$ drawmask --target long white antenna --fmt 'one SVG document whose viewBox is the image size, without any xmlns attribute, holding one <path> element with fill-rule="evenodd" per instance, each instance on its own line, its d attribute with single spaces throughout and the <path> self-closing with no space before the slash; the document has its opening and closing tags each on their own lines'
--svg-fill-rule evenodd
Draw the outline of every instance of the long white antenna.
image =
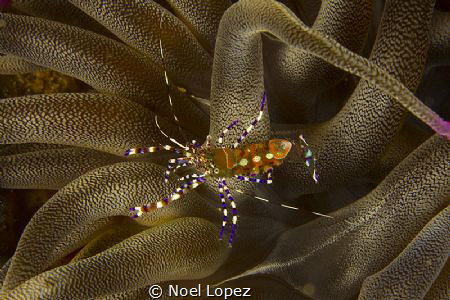
<svg viewBox="0 0 450 300">
<path fill-rule="evenodd" d="M 243 192 L 243 191 L 239 189 L 235 189 L 235 191 L 244 195 L 249 196 L 254 198 L 271 204 L 274 205 L 274 203 L 267 199 L 257 196 L 253 196 Z M 334 217 L 329 215 L 323 214 L 322 213 L 305 210 L 306 211 L 313 214 L 318 216 L 323 217 L 334 219 Z M 282 207 L 294 210 L 300 210 L 300 208 L 295 207 L 284 204 L 278 204 Z M 345 222 L 349 224 L 353 224 L 353 223 L 347 220 L 344 220 Z"/>
<path fill-rule="evenodd" d="M 163 48 L 162 43 L 162 33 L 163 15 L 164 15 L 163 11 L 161 11 L 159 31 L 159 45 L 162 64 L 164 75 L 165 82 L 167 87 L 167 92 L 171 111 L 175 121 L 181 134 L 185 141 L 187 141 L 187 139 L 185 135 L 180 126 L 179 120 L 176 115 L 174 111 L 174 109 L 172 99 L 170 92 L 170 82 L 167 73 L 165 65 L 165 60 Z M 177 145 L 181 145 L 178 143 L 177 141 Z M 172 142 L 172 138 L 170 138 L 171 140 Z"/>
<path fill-rule="evenodd" d="M 185 150 L 189 150 L 189 148 L 185 146 L 180 143 L 175 139 L 173 138 L 168 136 L 161 128 L 159 124 L 157 119 L 157 115 L 155 113 L 155 122 L 158 128 L 163 135 L 171 141 L 179 146 Z"/>
</svg>

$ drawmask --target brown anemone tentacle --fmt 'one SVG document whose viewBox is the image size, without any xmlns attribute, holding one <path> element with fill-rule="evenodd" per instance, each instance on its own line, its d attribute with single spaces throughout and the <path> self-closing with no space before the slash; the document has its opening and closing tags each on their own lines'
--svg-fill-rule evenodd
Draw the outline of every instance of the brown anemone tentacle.
<svg viewBox="0 0 450 300">
<path fill-rule="evenodd" d="M 38 71 L 46 68 L 34 64 L 15 56 L 9 55 L 2 55 L 4 56 L 0 56 L 0 74 L 6 74 L 10 75 L 15 74 L 20 74 Z"/>
<path fill-rule="evenodd" d="M 413 90 L 418 84 L 426 57 L 428 31 L 430 27 L 433 1 L 411 1 L 411 6 L 398 5 L 398 1 L 390 1 L 388 13 L 384 17 L 382 24 L 383 29 L 380 34 L 373 53 L 374 63 L 344 48 L 331 38 L 305 25 L 276 1 L 241 1 L 232 6 L 225 14 L 220 27 L 217 45 L 228 45 L 217 52 L 216 61 L 220 60 L 221 54 L 228 58 L 231 52 L 229 44 L 236 40 L 236 36 L 249 40 L 249 36 L 257 35 L 261 32 L 269 32 L 291 46 L 297 47 L 322 58 L 338 67 L 363 77 L 365 79 L 355 91 L 351 100 L 331 122 L 310 127 L 305 132 L 306 139 L 311 141 L 311 148 L 317 152 L 319 185 L 315 186 L 300 166 L 287 164 L 281 167 L 282 176 L 276 183 L 277 190 L 293 198 L 306 191 L 318 190 L 349 179 L 364 171 L 383 150 L 399 129 L 405 113 L 399 103 L 443 135 L 450 135 L 447 125 L 439 116 L 416 98 L 408 88 Z M 406 30 L 405 35 L 413 29 L 418 35 L 418 39 L 410 39 L 396 33 L 399 30 Z M 406 83 L 406 87 L 378 65 L 380 64 Z M 213 76 L 212 102 L 216 101 L 215 85 Z M 238 64 L 234 67 L 228 67 L 229 72 L 240 70 Z M 408 28 L 398 21 L 404 19 L 408 21 Z M 217 93 L 219 99 L 227 99 L 227 95 Z M 257 53 L 257 47 L 246 46 L 252 51 Z M 397 44 L 402 44 L 402 52 L 396 49 Z M 290 137 L 297 138 L 300 132 L 296 132 Z M 247 27 L 233 25 L 244 23 Z M 216 115 L 212 110 L 212 122 Z M 397 31 L 392 31 L 392 26 L 396 26 Z M 252 68 L 256 64 L 259 60 L 254 60 Z M 411 18 L 411 14 L 416 14 L 416 18 Z M 249 19 L 250 11 L 254 18 Z M 234 89 L 240 89 L 238 84 Z M 221 109 L 218 103 L 215 107 Z"/>
<path fill-rule="evenodd" d="M 364 281 L 358 299 L 364 300 L 369 299 L 386 299 L 394 295 L 399 298 L 410 299 L 423 299 L 433 283 L 443 269 L 450 254 L 450 250 L 449 246 L 450 242 L 450 221 L 450 206 L 448 206 L 431 220 L 424 227 L 412 241 L 403 251 L 400 256 L 395 258 L 390 264 L 378 272 L 368 277 Z M 412 274 L 409 276 L 404 276 L 405 273 Z"/>
<path fill-rule="evenodd" d="M 32 277 L 48 269 L 57 261 L 72 251 L 74 246 L 79 244 L 80 240 L 85 238 L 84 232 L 73 233 L 84 226 L 85 230 L 90 229 L 88 225 L 100 219 L 116 216 L 131 216 L 130 208 L 138 203 L 148 203 L 157 202 L 175 188 L 177 181 L 171 181 L 165 185 L 163 178 L 163 168 L 148 162 L 126 162 L 97 168 L 79 177 L 61 189 L 43 205 L 28 224 L 21 237 L 5 280 L 2 292 L 6 293 Z M 160 224 L 182 216 L 194 216 L 201 217 L 214 221 L 218 219 L 218 212 L 205 204 L 204 200 L 198 197 L 194 191 L 184 196 L 183 201 L 176 201 L 166 208 L 143 216 L 142 222 L 149 225 Z M 214 230 L 214 237 L 217 241 L 217 230 Z M 48 226 L 52 226 L 52 230 L 48 230 Z"/>
<path fill-rule="evenodd" d="M 263 77 L 263 61 L 261 37 L 259 33 L 255 34 L 252 30 L 242 26 L 248 21 L 241 17 L 236 20 L 230 20 L 226 17 L 228 13 L 237 4 L 233 4 L 225 13 L 219 27 L 219 31 L 216 43 L 211 86 L 210 135 L 213 141 L 217 140 L 223 129 L 233 122 L 239 120 L 233 131 L 224 138 L 223 146 L 230 147 L 251 123 L 260 108 L 265 89 Z M 270 128 L 267 105 L 265 105 L 262 118 L 252 132 L 242 144 L 258 143 L 269 139 Z M 270 104 L 270 99 L 266 99 L 265 102 Z"/>
<path fill-rule="evenodd" d="M 126 159 L 115 155 L 86 148 L 72 147 L 69 148 L 44 150 L 6 156 L 0 156 L 0 188 L 9 189 L 59 189 L 86 172 L 102 166 L 123 161 Z"/>
<path fill-rule="evenodd" d="M 41 143 L 62 144 L 89 148 L 120 155 L 127 149 L 134 147 L 142 147 L 148 145 L 167 144 L 168 140 L 158 130 L 154 120 L 154 114 L 137 103 L 115 96 L 109 96 L 97 93 L 58 93 L 60 94 L 39 95 L 0 99 L 1 108 L 0 113 L 0 132 L 4 133 L 0 140 L 1 144 L 30 143 Z M 174 137 L 179 137 L 176 128 L 160 118 L 159 121 L 164 130 Z M 27 111 L 27 118 L 23 117 L 23 111 Z"/>
<path fill-rule="evenodd" d="M 288 44 L 297 47 L 323 59 L 339 68 L 361 77 L 392 97 L 410 112 L 438 133 L 450 139 L 450 124 L 443 119 L 414 96 L 412 92 L 399 81 L 385 70 L 374 63 L 355 53 L 350 51 L 326 35 L 306 26 L 294 15 L 277 2 L 268 0 L 255 1 L 245 0 L 237 3 L 230 7 L 224 15 L 219 30 L 217 45 L 222 45 L 220 55 L 224 58 L 231 53 L 233 49 L 227 50 L 226 46 L 232 47 L 233 38 L 237 42 L 237 35 L 241 37 L 246 36 L 248 40 L 246 47 L 248 48 L 257 38 L 260 32 L 269 32 Z M 212 101 L 218 101 L 213 98 L 216 93 L 214 84 L 217 74 L 215 69 L 213 74 Z M 254 62 L 257 66 L 253 66 L 252 70 L 257 70 L 261 62 L 256 55 Z M 430 0 L 422 4 L 428 9 L 434 1 Z M 254 55 L 258 54 L 258 44 L 251 49 Z M 233 26 L 231 24 L 241 24 L 246 23 L 249 27 Z M 424 12 L 429 14 L 429 10 Z M 215 58 L 215 63 L 219 60 Z"/>
<path fill-rule="evenodd" d="M 428 54 L 430 63 L 434 66 L 439 65 L 450 65 L 450 12 L 444 12 L 436 10 L 433 16 L 432 28 L 430 45 L 429 54 Z"/>
<path fill-rule="evenodd" d="M 84 224 L 72 230 L 65 236 L 60 239 L 58 243 L 54 244 L 54 248 L 53 251 L 57 252 L 61 252 L 60 260 L 56 259 L 50 264 L 53 264 L 49 268 L 60 265 L 63 263 L 67 263 L 66 259 L 72 253 L 77 251 L 84 246 L 101 233 L 104 229 L 109 227 L 113 224 L 117 223 L 116 217 L 108 217 L 104 218 L 98 219 L 90 223 Z M 5 280 L 7 274 L 11 265 L 12 257 L 7 262 L 2 268 L 0 272 L 0 286 L 3 290 L 3 284 Z"/>
<path fill-rule="evenodd" d="M 228 252 L 224 242 L 218 240 L 216 236 L 216 227 L 211 223 L 203 219 L 195 218 L 181 218 L 149 229 L 133 236 L 97 255 L 47 271 L 23 283 L 7 294 L 7 298 L 14 298 L 24 294 L 29 298 L 43 297 L 48 298 L 61 297 L 67 299 L 79 297 L 87 298 L 101 297 L 113 293 L 124 292 L 132 287 L 134 289 L 163 281 L 174 280 L 190 280 L 204 278 L 217 270 L 226 258 Z"/>
<path fill-rule="evenodd" d="M 162 71 L 163 67 L 168 72 L 171 80 L 177 84 L 182 86 L 192 93 L 202 97 L 208 97 L 211 72 L 212 58 L 201 46 L 190 31 L 181 21 L 155 2 L 149 1 L 131 1 L 125 2 L 88 0 L 90 1 L 71 0 L 71 2 L 105 26 L 120 38 L 125 43 L 138 50 L 145 56 L 158 68 L 159 78 L 163 78 Z M 163 45 L 165 60 L 164 67 L 162 64 L 159 43 L 161 37 Z M 162 14 L 162 31 L 159 27 Z"/>
<path fill-rule="evenodd" d="M 184 22 L 200 43 L 208 53 L 213 54 L 215 45 L 216 38 L 220 20 L 226 9 L 232 4 L 230 0 L 170 0 L 168 1 L 179 19 Z"/>
<path fill-rule="evenodd" d="M 145 57 L 135 50 L 117 41 L 90 31 L 60 23 L 39 18 L 9 14 L 0 14 L 3 26 L 0 30 L 0 52 L 6 54 L 17 56 L 23 59 L 80 79 L 96 89 L 106 94 L 118 96 L 134 101 L 160 115 L 173 118 L 167 99 L 167 94 L 164 81 L 160 71 Z M 200 126 L 204 125 L 207 120 L 204 115 L 193 105 L 184 105 L 185 114 L 191 114 L 192 119 L 198 120 Z"/>
<path fill-rule="evenodd" d="M 53 149 L 56 149 L 71 148 L 72 146 L 57 144 L 51 144 L 29 143 L 24 143 L 22 144 L 7 144 L 9 145 L 1 144 L 0 147 L 0 157 L 3 156 L 13 155 L 20 154 L 28 153 L 36 151 L 41 151 Z"/>
<path fill-rule="evenodd" d="M 0 270 L 0 288 L 2 288 L 3 283 L 6 276 L 6 274 L 8 270 L 11 263 L 11 258 L 9 258 L 2 266 Z"/>
<path fill-rule="evenodd" d="M 316 106 L 316 100 L 317 94 L 331 87 L 344 77 L 345 72 L 329 64 L 325 61 L 301 49 L 292 47 L 281 42 L 270 39 L 264 39 L 265 65 L 267 69 L 265 76 L 269 91 L 269 96 L 272 96 L 272 104 L 270 114 L 274 121 L 285 123 L 301 123 L 315 121 L 316 110 L 322 108 Z M 336 0 L 327 0 L 322 2 L 320 10 L 311 28 L 332 38 L 351 51 L 360 52 L 366 41 L 373 10 L 373 0 L 356 1 Z"/>
<path fill-rule="evenodd" d="M 320 189 L 333 187 L 337 184 L 346 182 L 358 176 L 364 175 L 373 164 L 386 150 L 396 137 L 403 123 L 406 113 L 405 109 L 392 97 L 380 90 L 379 86 L 374 85 L 362 79 L 355 89 L 346 104 L 337 115 L 327 122 L 305 128 L 306 135 L 318 156 L 318 170 L 321 180 L 321 185 Z M 370 61 L 387 70 L 392 75 L 400 79 L 408 89 L 415 90 L 419 83 L 425 65 L 431 19 L 434 1 L 411 1 L 410 6 L 399 5 L 403 1 L 391 0 L 386 3 L 377 38 L 370 57 Z M 306 178 L 299 162 L 293 162 L 292 166 L 285 166 L 280 175 L 277 184 L 277 191 L 286 191 L 292 199 L 308 190 L 308 188 L 287 191 L 285 181 L 288 176 L 294 176 L 299 187 L 303 185 L 302 178 Z M 418 37 L 413 39 L 407 36 L 412 29 Z M 414 6 L 414 10 L 407 9 Z M 397 45 L 402 45 L 400 50 Z M 408 20 L 408 26 L 404 23 Z"/>
<path fill-rule="evenodd" d="M 104 27 L 81 11 L 67 0 L 15 0 L 10 2 L 12 8 L 28 15 L 59 22 L 83 28 L 109 37 L 114 38 L 114 35 Z"/>
<path fill-rule="evenodd" d="M 442 268 L 441 272 L 436 280 L 430 288 L 424 298 L 425 300 L 444 299 L 448 296 L 448 279 L 450 275 L 450 260 L 447 260 L 447 262 L 443 268 Z"/>
<path fill-rule="evenodd" d="M 297 14 L 304 23 L 309 26 L 312 26 L 319 13 L 322 6 L 322 0 L 321 1 L 313 0 L 306 0 L 300 1 L 292 0 L 294 1 L 288 0 L 287 4 L 291 3 L 291 6 L 294 6 L 297 13 Z M 285 2 L 281 1 L 279 1 L 283 3 Z"/>
<path fill-rule="evenodd" d="M 431 132 L 419 133 L 407 126 L 418 123 L 398 102 L 396 84 L 401 81 L 407 91 L 400 100 L 409 99 L 419 80 L 423 79 L 421 98 L 442 115 L 446 114 L 445 96 L 447 92 L 445 66 L 423 75 L 427 44 L 431 43 L 426 68 L 433 67 L 433 53 L 446 52 L 444 31 L 436 26 L 439 6 L 433 7 L 432 0 L 375 0 L 377 11 L 386 4 L 382 23 L 375 21 L 370 33 L 380 30 L 371 54 L 373 35 L 363 51 L 367 61 L 337 44 L 332 38 L 362 33 L 363 26 L 357 23 L 341 29 L 347 32 L 319 33 L 312 28 L 321 0 L 234 0 L 222 18 L 216 51 L 211 52 L 202 40 L 212 42 L 219 15 L 202 10 L 197 0 L 88 0 L 79 2 L 95 11 L 78 19 L 63 20 L 59 25 L 49 21 L 66 13 L 72 2 L 65 0 L 16 0 L 12 5 L 27 3 L 34 8 L 28 14 L 38 16 L 34 26 L 11 28 L 6 19 L 31 20 L 28 16 L 0 14 L 0 46 L 24 54 L 23 60 L 36 65 L 43 60 L 49 60 L 48 69 L 63 66 L 73 73 L 77 70 L 97 84 L 97 93 L 41 95 L 0 100 L 0 171 L 0 179 L 21 186 L 52 183 L 59 191 L 42 206 L 25 229 L 12 260 L 0 252 L 0 264 L 6 263 L 0 272 L 1 298 L 98 299 L 148 299 L 148 287 L 158 282 L 164 290 L 176 280 L 180 287 L 217 284 L 223 287 L 251 287 L 252 297 L 298 299 L 356 299 L 358 295 L 379 298 L 392 291 L 399 298 L 446 299 L 450 264 L 441 264 L 448 254 L 448 229 L 431 222 L 438 221 L 448 227 L 448 213 L 442 211 L 448 207 L 450 143 L 437 134 L 418 147 Z M 238 231 L 230 252 L 218 242 L 221 214 L 216 182 L 209 179 L 193 191 L 167 206 L 132 221 L 130 208 L 146 204 L 155 205 L 181 184 L 174 173 L 165 185 L 164 168 L 154 165 L 153 161 L 167 162 L 167 153 L 150 153 L 125 159 L 121 156 L 128 149 L 171 144 L 155 127 L 155 115 L 139 103 L 153 103 L 166 118 L 174 119 L 167 100 L 170 92 L 181 127 L 203 137 L 208 129 L 206 117 L 199 123 L 186 97 L 210 107 L 213 115 L 211 134 L 219 136 L 231 121 L 239 119 L 241 127 L 227 134 L 224 146 L 230 147 L 259 113 L 262 93 L 266 90 L 269 112 L 276 104 L 270 95 L 274 80 L 265 64 L 264 77 L 261 49 L 266 52 L 266 37 L 290 50 L 296 47 L 357 75 L 347 74 L 343 82 L 322 82 L 329 89 L 319 91 L 318 99 L 330 106 L 325 116 L 306 125 L 278 124 L 280 131 L 270 132 L 268 111 L 245 141 L 259 143 L 276 137 L 298 143 L 301 133 L 315 158 L 319 184 L 315 184 L 305 168 L 301 149 L 290 151 L 285 163 L 274 171 L 274 186 L 248 183 L 225 178 L 239 208 Z M 202 54 L 193 51 L 198 48 L 214 56 L 213 100 L 209 103 L 209 95 L 195 95 L 177 79 L 191 65 L 198 71 L 205 67 Z M 366 15 L 355 10 L 346 17 L 340 13 L 367 0 L 344 1 L 324 0 L 323 8 L 334 3 L 323 22 L 323 27 L 350 22 Z M 98 12 L 117 16 L 115 43 L 95 45 L 104 38 L 86 32 L 100 32 L 90 26 Z M 11 221 L 25 217 L 4 194 L 7 190 L 0 190 L 0 236 Z M 163 132 L 179 141 L 178 130 L 163 116 L 157 119 Z M 152 43 L 159 38 L 168 64 L 161 67 L 159 53 Z M 150 56 L 131 44 L 131 40 L 148 44 Z M 175 173 L 184 177 L 199 172 L 193 167 Z M 167 67 L 170 87 L 158 83 Z M 153 14 L 135 8 L 139 5 L 153 7 Z M 315 220 L 305 209 L 324 215 Z M 150 95 L 150 90 L 162 95 L 155 101 Z M 264 54 L 264 64 L 276 55 Z M 205 5 L 218 3 L 223 0 L 205 0 Z M 131 62 L 143 62 L 147 65 L 127 64 L 132 53 Z M 117 57 L 109 58 L 108 44 Z M 203 88 L 204 79 L 193 84 Z M 52 3 L 61 11 L 50 11 Z M 185 52 L 179 48 L 187 40 Z M 316 74 L 304 73 L 310 79 Z M 189 160 L 199 157 L 197 151 Z M 85 43 L 86 36 L 95 38 Z"/>
<path fill-rule="evenodd" d="M 365 174 L 375 182 L 380 182 L 404 159 L 421 144 L 430 137 L 429 133 L 424 131 L 409 123 L 405 123 L 389 145 L 388 144 L 382 156 L 375 160 L 372 165 L 369 172 Z"/>
<path fill-rule="evenodd" d="M 71 263 L 82 260 L 86 258 L 91 257 L 105 250 L 138 233 L 148 229 L 148 226 L 145 226 L 133 221 L 131 218 L 123 217 L 114 217 L 116 220 L 104 228 L 81 249 L 75 255 L 71 260 Z"/>
<path fill-rule="evenodd" d="M 243 274 L 273 275 L 286 281 L 292 286 L 301 291 L 309 290 L 309 297 L 321 299 L 347 299 L 358 295 L 364 280 L 369 276 L 383 269 L 400 255 L 408 245 L 422 229 L 427 230 L 426 224 L 437 214 L 447 206 L 450 193 L 450 142 L 439 135 L 435 134 L 414 151 L 403 161 L 371 192 L 354 203 L 331 214 L 335 219 L 318 219 L 305 225 L 284 232 L 278 240 L 277 245 L 262 263 Z M 420 250 L 415 247 L 415 251 L 421 251 L 428 256 L 440 257 L 448 252 L 448 247 L 426 247 Z M 413 288 L 412 281 L 405 280 L 400 288 L 406 293 Z M 422 270 L 419 269 L 406 273 L 410 276 L 420 276 Z M 327 256 L 327 272 L 323 272 L 323 265 L 319 262 Z M 369 294 L 376 293 L 376 290 L 363 292 Z M 432 277 L 427 279 L 430 283 L 434 281 Z M 438 239 L 438 243 L 446 241 Z"/>
</svg>

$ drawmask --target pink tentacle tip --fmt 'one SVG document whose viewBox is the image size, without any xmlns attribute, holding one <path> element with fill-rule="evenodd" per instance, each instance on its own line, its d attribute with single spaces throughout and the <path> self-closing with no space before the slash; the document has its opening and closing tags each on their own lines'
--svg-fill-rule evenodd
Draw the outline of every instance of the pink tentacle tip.
<svg viewBox="0 0 450 300">
<path fill-rule="evenodd" d="M 450 121 L 443 121 L 442 124 L 443 122 L 442 126 L 444 129 L 443 135 L 449 140 L 450 140 Z"/>
</svg>

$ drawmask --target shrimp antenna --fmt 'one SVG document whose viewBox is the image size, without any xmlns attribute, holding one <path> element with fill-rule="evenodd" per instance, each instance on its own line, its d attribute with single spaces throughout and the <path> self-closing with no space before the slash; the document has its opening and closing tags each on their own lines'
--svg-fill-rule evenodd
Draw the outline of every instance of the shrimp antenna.
<svg viewBox="0 0 450 300">
<path fill-rule="evenodd" d="M 174 109 L 172 99 L 170 92 L 170 82 L 167 73 L 165 65 L 165 61 L 163 48 L 162 43 L 162 28 L 164 12 L 162 10 L 161 13 L 160 19 L 159 34 L 159 45 L 164 75 L 165 82 L 166 84 L 168 97 L 171 111 L 180 133 L 186 143 L 188 140 L 186 136 L 181 128 L 179 120 L 176 115 L 174 111 Z M 178 143 L 177 141 L 177 145 L 181 145 Z M 162 132 L 161 128 L 160 131 Z M 158 128 L 160 128 L 159 125 Z"/>
<path fill-rule="evenodd" d="M 157 115 L 155 115 L 155 122 L 160 132 L 167 138 L 172 142 L 179 146 L 183 149 L 187 151 L 188 149 L 189 151 L 189 147 L 185 146 L 177 141 L 176 139 L 171 137 L 164 132 L 161 128 L 159 124 L 157 119 Z"/>
<path fill-rule="evenodd" d="M 323 217 L 333 219 L 336 217 L 333 217 L 333 216 L 317 212 L 307 210 L 298 208 L 299 207 L 295 207 L 284 204 L 276 204 L 269 200 L 268 199 L 257 196 L 249 195 L 251 194 L 246 193 L 239 189 L 235 189 L 237 192 L 247 196 L 252 197 L 258 200 L 268 203 L 268 204 L 281 206 L 281 207 L 293 210 L 297 210 L 298 211 L 302 210 L 320 217 Z M 353 224 L 353 223 L 347 220 L 344 220 L 345 222 L 349 224 Z"/>
</svg>

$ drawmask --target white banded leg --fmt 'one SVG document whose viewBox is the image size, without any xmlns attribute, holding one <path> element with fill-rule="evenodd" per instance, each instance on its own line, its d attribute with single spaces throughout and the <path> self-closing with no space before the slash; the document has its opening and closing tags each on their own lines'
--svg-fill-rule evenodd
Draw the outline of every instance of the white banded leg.
<svg viewBox="0 0 450 300">
<path fill-rule="evenodd" d="M 226 127 L 219 136 L 217 140 L 217 144 L 220 148 L 222 145 L 224 136 L 228 133 L 228 131 L 232 129 L 239 121 L 240 120 L 235 120 Z"/>
<path fill-rule="evenodd" d="M 232 224 L 230 236 L 228 244 L 230 248 L 232 245 L 233 240 L 237 224 L 237 218 L 238 220 L 237 213 L 237 209 L 236 204 L 228 188 L 225 180 L 222 180 L 222 182 L 223 188 L 227 197 L 227 200 L 230 202 L 232 214 L 232 218 L 231 220 Z"/>
<path fill-rule="evenodd" d="M 237 148 L 238 146 L 253 129 L 261 119 L 263 115 L 264 108 L 266 99 L 266 93 L 264 90 L 261 103 L 259 113 L 256 119 L 254 119 L 244 132 L 233 145 L 232 148 Z"/>
<path fill-rule="evenodd" d="M 227 205 L 225 199 L 224 187 L 222 183 L 223 179 L 224 178 L 218 178 L 217 183 L 218 181 L 219 192 L 219 196 L 221 200 L 221 203 L 223 215 L 223 220 L 221 228 L 219 235 L 219 239 L 222 240 L 223 235 L 225 227 L 228 221 L 228 216 Z"/>
<path fill-rule="evenodd" d="M 268 176 L 264 179 L 260 179 L 255 177 L 254 178 L 255 174 L 251 174 L 254 176 L 247 177 L 249 176 L 239 175 L 234 175 L 235 178 L 239 180 L 244 181 L 259 183 L 268 184 L 272 184 L 272 178 L 273 168 L 270 168 L 265 174 Z"/>
<path fill-rule="evenodd" d="M 195 173 L 194 174 L 186 175 L 178 179 L 180 181 L 182 181 L 190 179 L 195 179 L 201 176 Z"/>
<path fill-rule="evenodd" d="M 169 197 L 167 197 L 163 200 L 149 204 L 146 204 L 142 206 L 134 207 L 130 208 L 130 212 L 131 211 L 136 213 L 131 218 L 137 218 L 141 216 L 144 212 L 148 212 L 168 205 L 171 202 L 178 199 L 189 190 L 195 189 L 198 186 L 205 181 L 204 176 L 199 176 L 198 178 L 188 182 L 186 182 L 182 185 L 174 190 Z"/>
<path fill-rule="evenodd" d="M 127 156 L 139 154 L 152 153 L 162 151 L 172 151 L 178 154 L 181 153 L 186 153 L 184 150 L 176 147 L 173 147 L 169 145 L 165 145 L 161 146 L 156 146 L 137 148 L 131 148 L 126 150 L 123 156 Z"/>
<path fill-rule="evenodd" d="M 186 157 L 181 157 L 183 158 L 170 159 L 168 163 L 167 168 L 165 172 L 165 183 L 167 183 L 169 178 L 170 174 L 174 172 L 179 168 L 181 167 L 188 166 L 189 164 L 189 159 Z M 172 165 L 177 165 L 174 167 L 172 167 Z"/>
</svg>

